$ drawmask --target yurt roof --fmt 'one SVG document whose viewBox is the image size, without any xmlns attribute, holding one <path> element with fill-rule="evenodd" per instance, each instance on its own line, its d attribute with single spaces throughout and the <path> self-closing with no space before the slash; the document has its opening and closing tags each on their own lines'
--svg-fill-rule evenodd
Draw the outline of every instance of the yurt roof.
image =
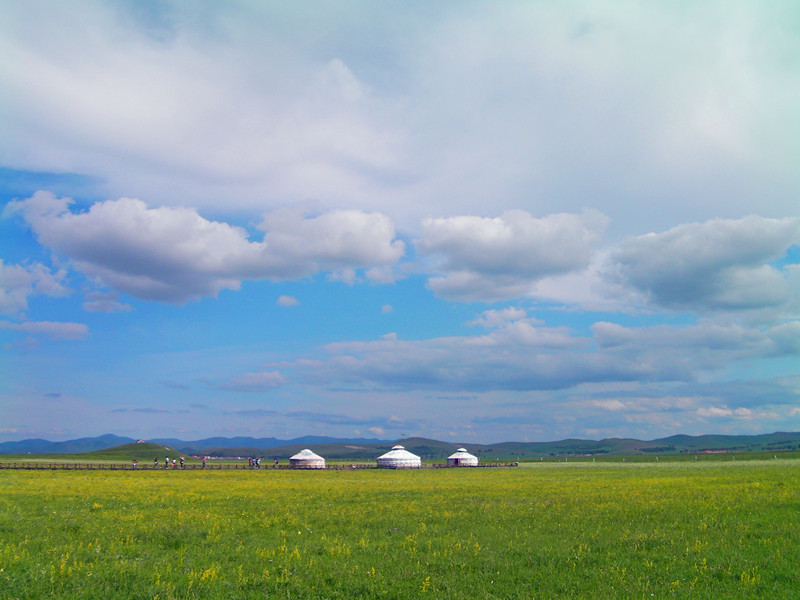
<svg viewBox="0 0 800 600">
<path fill-rule="evenodd" d="M 296 454 L 290 457 L 290 460 L 323 460 L 322 457 L 316 454 L 309 449 L 304 449 Z"/>
<path fill-rule="evenodd" d="M 390 451 L 378 457 L 380 459 L 419 459 L 420 457 L 408 451 L 401 445 L 394 445 Z"/>
<path fill-rule="evenodd" d="M 478 458 L 471 454 L 464 448 L 459 448 L 457 451 L 448 457 L 450 459 L 473 458 Z"/>
</svg>

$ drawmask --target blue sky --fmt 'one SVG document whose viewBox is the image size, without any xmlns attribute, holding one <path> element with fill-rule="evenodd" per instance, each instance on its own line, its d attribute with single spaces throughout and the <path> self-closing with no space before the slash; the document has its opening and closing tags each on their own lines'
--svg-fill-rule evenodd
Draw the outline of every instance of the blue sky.
<svg viewBox="0 0 800 600">
<path fill-rule="evenodd" d="M 137 438 L 322 435 L 392 439 L 415 435 L 466 443 L 617 437 L 652 439 L 678 433 L 759 433 L 800 428 L 800 110 L 800 8 L 795 2 L 599 2 L 305 3 L 92 1 L 62 4 L 6 1 L 0 11 L 0 202 L 0 441 L 37 437 L 60 440 L 112 432 Z"/>
</svg>

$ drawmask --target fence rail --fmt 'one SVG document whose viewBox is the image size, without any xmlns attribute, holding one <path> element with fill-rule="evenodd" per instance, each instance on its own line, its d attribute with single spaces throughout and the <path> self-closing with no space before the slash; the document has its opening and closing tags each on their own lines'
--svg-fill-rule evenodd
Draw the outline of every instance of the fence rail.
<svg viewBox="0 0 800 600">
<path fill-rule="evenodd" d="M 182 467 L 178 465 L 174 467 L 154 466 L 150 464 L 139 464 L 135 466 L 131 463 L 78 463 L 56 462 L 51 463 L 43 462 L 13 461 L 15 462 L 0 462 L 0 469 L 43 470 L 123 470 L 152 471 L 211 470 L 258 470 L 247 465 L 235 464 L 208 464 L 204 467 L 197 464 L 186 464 Z"/>
<path fill-rule="evenodd" d="M 151 464 L 139 464 L 135 466 L 131 463 L 85 463 L 13 461 L 9 462 L 0 462 L 0 470 L 6 469 L 21 470 L 101 470 L 124 471 L 175 471 L 198 470 L 202 471 L 237 470 L 255 471 L 264 470 L 346 470 L 377 469 L 376 464 L 333 464 L 321 469 L 309 468 L 294 468 L 289 465 L 267 465 L 260 467 L 252 467 L 246 464 L 215 464 L 209 463 L 205 466 L 193 463 L 174 467 L 155 466 Z M 500 463 L 480 463 L 477 468 L 486 467 L 518 467 L 518 462 Z M 418 468 L 426 469 L 471 468 L 442 464 L 428 464 Z"/>
</svg>

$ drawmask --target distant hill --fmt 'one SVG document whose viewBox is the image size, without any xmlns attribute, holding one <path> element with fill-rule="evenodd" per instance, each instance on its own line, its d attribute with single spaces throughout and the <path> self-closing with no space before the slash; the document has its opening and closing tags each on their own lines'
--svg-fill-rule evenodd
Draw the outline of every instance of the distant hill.
<svg viewBox="0 0 800 600">
<path fill-rule="evenodd" d="M 99 462 L 123 462 L 128 463 L 136 459 L 140 464 L 152 463 L 153 458 L 158 458 L 160 463 L 166 455 L 176 459 L 181 453 L 157 443 L 129 443 L 94 451 L 73 453 L 68 453 L 24 454 L 32 460 L 64 460 L 80 462 L 84 461 Z M 14 455 L 15 460 L 22 455 Z"/>
<path fill-rule="evenodd" d="M 236 437 L 232 438 L 216 437 L 192 441 L 185 441 L 169 438 L 149 440 L 172 447 L 187 453 L 199 454 L 203 453 L 210 456 L 241 455 L 253 454 L 252 450 L 262 450 L 295 445 L 300 445 L 305 448 L 311 445 L 330 444 L 369 444 L 392 443 L 392 441 L 358 438 L 336 438 L 324 436 L 306 436 L 287 440 L 282 440 L 275 438 Z M 237 452 L 245 448 L 251 452 Z"/>
<path fill-rule="evenodd" d="M 133 439 L 111 435 L 60 442 L 51 442 L 39 439 L 0 443 L 0 454 L 81 454 L 113 448 L 118 451 L 120 446 L 132 446 L 130 458 L 144 458 L 155 452 L 160 455 L 165 446 L 185 455 L 230 456 L 253 456 L 284 459 L 307 447 L 327 458 L 349 460 L 373 459 L 398 442 L 424 459 L 442 459 L 461 446 L 467 447 L 469 451 L 484 460 L 518 459 L 558 456 L 683 454 L 701 452 L 739 452 L 800 450 L 800 433 L 777 432 L 771 434 L 748 436 L 705 435 L 699 436 L 677 435 L 650 441 L 621 438 L 612 438 L 598 441 L 573 439 L 550 442 L 507 442 L 487 445 L 445 442 L 422 438 L 411 438 L 397 441 L 357 438 L 336 438 L 321 436 L 308 436 L 287 440 L 245 437 L 227 438 L 218 437 L 186 442 L 174 439 L 151 440 L 148 444 L 135 443 Z M 150 445 L 155 444 L 151 452 Z"/>
<path fill-rule="evenodd" d="M 31 439 L 14 442 L 8 442 L 0 443 L 0 454 L 73 454 L 90 452 L 136 442 L 134 439 L 110 434 L 92 438 L 83 438 L 62 442 L 52 442 L 41 439 Z"/>
<path fill-rule="evenodd" d="M 173 458 L 177 458 L 175 449 L 170 448 L 158 443 L 129 443 L 118 446 L 83 454 L 87 458 L 91 458 L 100 460 L 131 461 L 135 459 L 143 463 L 147 463 L 151 462 L 153 458 L 158 458 L 160 463 L 167 454 Z"/>
<path fill-rule="evenodd" d="M 288 440 L 273 438 L 236 437 L 232 438 L 216 437 L 192 441 L 186 441 L 169 438 L 147 440 L 153 443 L 162 445 L 187 454 L 205 454 L 211 456 L 244 455 L 255 455 L 254 450 L 261 451 L 272 448 L 296 445 L 300 445 L 304 448 L 310 445 L 334 443 L 349 444 L 393 444 L 393 441 L 359 438 L 335 438 L 323 436 L 306 436 Z M 53 442 L 42 439 L 30 439 L 0 443 L 0 454 L 77 454 L 97 451 L 137 442 L 135 439 L 108 434 L 97 437 L 83 438 L 62 442 Z"/>
<path fill-rule="evenodd" d="M 307 447 L 326 458 L 346 460 L 370 460 L 387 451 L 396 443 L 400 443 L 408 450 L 426 459 L 442 459 L 450 454 L 459 446 L 465 446 L 472 453 L 484 460 L 495 460 L 566 456 L 608 456 L 670 454 L 682 454 L 707 451 L 761 451 L 800 450 L 800 433 L 778 433 L 755 436 L 678 436 L 650 441 L 620 438 L 613 438 L 599 441 L 570 439 L 553 442 L 509 442 L 487 445 L 461 443 L 457 444 L 422 438 L 412 438 L 396 441 L 348 440 L 329 439 L 323 443 L 293 443 L 265 448 L 246 446 L 219 448 L 207 448 L 199 452 L 211 456 L 257 456 L 272 459 L 286 459 Z"/>
</svg>

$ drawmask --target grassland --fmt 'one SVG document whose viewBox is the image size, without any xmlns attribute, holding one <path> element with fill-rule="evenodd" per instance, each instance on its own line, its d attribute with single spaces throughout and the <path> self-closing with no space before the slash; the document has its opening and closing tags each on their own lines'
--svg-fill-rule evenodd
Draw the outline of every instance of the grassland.
<svg viewBox="0 0 800 600">
<path fill-rule="evenodd" d="M 159 458 L 159 464 L 163 465 L 164 457 L 177 458 L 182 454 L 176 450 L 165 447 L 159 444 L 148 443 L 140 444 L 127 444 L 111 448 L 83 453 L 65 454 L 36 454 L 14 455 L 0 455 L 0 462 L 66 463 L 114 463 L 129 464 L 134 459 L 143 465 L 152 464 L 153 458 Z M 199 460 L 185 457 L 187 461 L 199 462 Z"/>
<path fill-rule="evenodd" d="M 793 599 L 800 588 L 800 460 L 753 460 L 674 463 L 532 463 L 516 469 L 382 470 L 308 472 L 286 471 L 0 471 L 0 598 L 140 598 L 145 599 L 196 598 L 580 598 Z"/>
</svg>

